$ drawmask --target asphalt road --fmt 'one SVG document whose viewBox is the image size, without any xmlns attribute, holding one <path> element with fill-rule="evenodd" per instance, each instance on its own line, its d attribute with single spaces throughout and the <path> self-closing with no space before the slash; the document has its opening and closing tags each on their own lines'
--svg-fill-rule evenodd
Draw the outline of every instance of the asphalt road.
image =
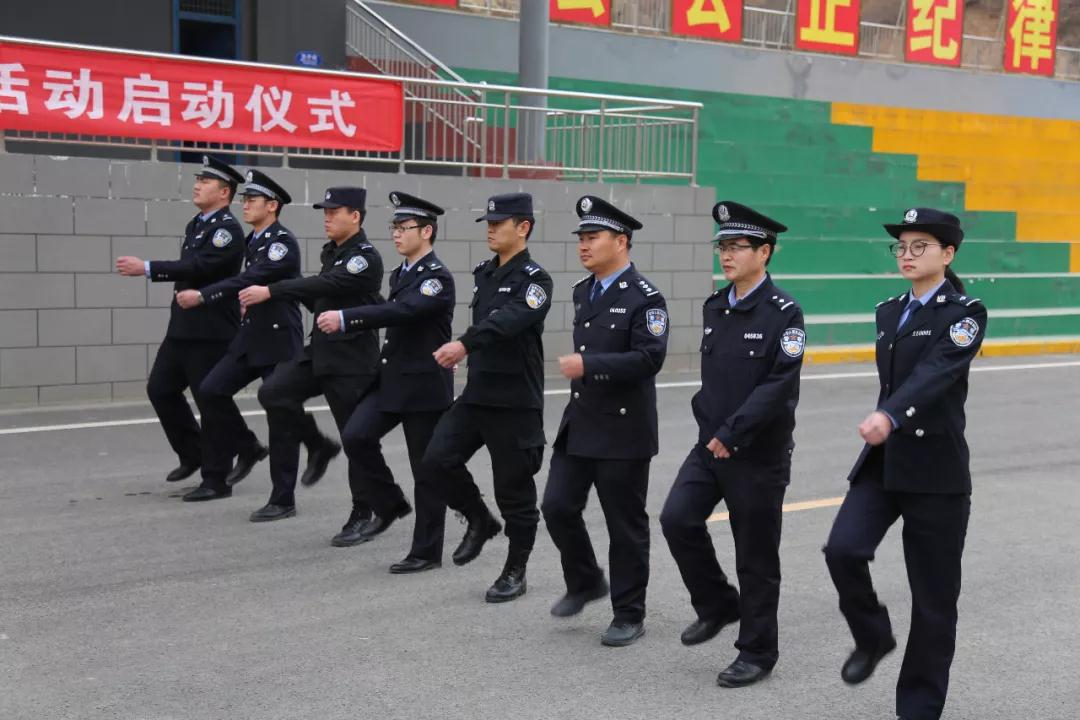
<svg viewBox="0 0 1080 720">
<path fill-rule="evenodd" d="M 654 524 L 647 635 L 631 648 L 605 649 L 597 639 L 610 619 L 610 606 L 600 601 L 569 621 L 552 619 L 547 610 L 563 591 L 555 550 L 542 528 L 530 567 L 528 595 L 504 606 L 484 604 L 483 592 L 500 571 L 506 546 L 501 536 L 471 565 L 458 569 L 448 559 L 465 527 L 449 516 L 445 567 L 419 576 L 390 576 L 386 568 L 407 552 L 411 518 L 367 546 L 334 549 L 328 542 L 349 513 L 343 460 L 335 461 L 323 483 L 298 494 L 298 518 L 254 526 L 246 516 L 268 498 L 269 477 L 263 464 L 225 501 L 195 505 L 178 501 L 179 488 L 161 480 L 176 461 L 145 405 L 0 414 L 0 719 L 234 720 L 372 718 L 736 718 L 751 720 L 894 718 L 893 691 L 901 654 L 893 654 L 864 686 L 848 688 L 838 671 L 851 646 L 820 551 L 837 508 L 830 505 L 785 514 L 780 661 L 770 680 L 750 688 L 729 691 L 715 686 L 715 674 L 735 657 L 732 628 L 708 644 L 684 649 L 677 636 L 694 615 L 656 521 L 661 505 L 695 434 L 689 408 L 693 378 L 667 376 L 660 391 L 662 452 L 653 462 L 649 509 Z M 946 719 L 1070 720 L 1080 716 L 1080 471 L 1080 358 L 1064 357 L 981 360 L 972 376 L 969 423 L 975 491 L 965 561 L 958 644 Z M 844 478 L 860 447 L 854 427 L 873 406 L 877 384 L 868 365 L 806 367 L 789 503 L 842 497 Z M 897 526 L 886 538 L 873 569 L 879 594 L 890 608 L 902 646 L 910 607 Z M 390 465 L 412 493 L 402 437 L 395 431 L 385 444 Z M 723 567 L 734 570 L 729 526 L 722 519 L 711 526 Z M 594 497 L 586 514 L 600 556 L 607 550 L 603 520 Z M 482 451 L 470 465 L 490 500 L 490 467 Z M 546 414 L 549 436 L 567 398 L 552 393 Z M 265 441 L 266 422 L 256 414 L 250 424 Z M 333 428 L 328 412 L 317 413 L 321 425 Z"/>
</svg>

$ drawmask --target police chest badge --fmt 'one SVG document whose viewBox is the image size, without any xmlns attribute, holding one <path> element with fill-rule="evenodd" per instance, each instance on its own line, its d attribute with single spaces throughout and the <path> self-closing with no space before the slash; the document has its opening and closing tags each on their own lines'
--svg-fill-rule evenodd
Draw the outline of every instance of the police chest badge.
<svg viewBox="0 0 1080 720">
<path fill-rule="evenodd" d="M 212 238 L 212 244 L 218 248 L 223 248 L 229 245 L 232 240 L 232 235 L 227 229 L 219 229 L 214 234 Z"/>
<path fill-rule="evenodd" d="M 788 328 L 782 333 L 780 342 L 781 348 L 786 355 L 795 358 L 802 356 L 805 345 L 805 332 L 797 328 Z"/>
<path fill-rule="evenodd" d="M 979 324 L 970 317 L 966 317 L 950 327 L 950 338 L 955 345 L 959 347 L 967 347 L 971 345 L 976 338 L 979 331 Z"/>
<path fill-rule="evenodd" d="M 430 297 L 438 295 L 441 291 L 443 287 L 442 283 L 437 279 L 432 278 L 424 281 L 421 286 L 420 290 L 422 295 Z"/>
<path fill-rule="evenodd" d="M 668 320 L 666 312 L 661 309 L 655 308 L 647 311 L 646 316 L 646 322 L 648 331 L 655 336 L 662 336 L 666 331 Z"/>
<path fill-rule="evenodd" d="M 276 262 L 286 256 L 288 249 L 286 245 L 278 242 L 274 242 L 269 246 L 268 255 L 269 259 Z"/>
<path fill-rule="evenodd" d="M 525 298 L 528 306 L 533 309 L 537 309 L 543 306 L 547 299 L 547 295 L 543 288 L 534 283 L 528 286 Z"/>
<path fill-rule="evenodd" d="M 346 265 L 347 271 L 351 274 L 359 274 L 369 266 L 368 261 L 361 255 L 356 255 L 349 259 Z"/>
</svg>

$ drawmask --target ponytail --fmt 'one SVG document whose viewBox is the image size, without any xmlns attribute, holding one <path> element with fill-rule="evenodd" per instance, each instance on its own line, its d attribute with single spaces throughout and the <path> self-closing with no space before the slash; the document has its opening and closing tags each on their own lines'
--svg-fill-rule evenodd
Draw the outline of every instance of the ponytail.
<svg viewBox="0 0 1080 720">
<path fill-rule="evenodd" d="M 965 289 L 964 284 L 954 271 L 951 266 L 946 266 L 945 275 L 946 280 L 957 290 L 961 293 L 964 293 Z"/>
</svg>

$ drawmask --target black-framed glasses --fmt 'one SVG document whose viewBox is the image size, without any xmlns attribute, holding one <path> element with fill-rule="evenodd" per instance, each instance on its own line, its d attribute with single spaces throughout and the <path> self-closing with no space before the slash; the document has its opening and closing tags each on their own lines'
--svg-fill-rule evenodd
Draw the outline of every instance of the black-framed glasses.
<svg viewBox="0 0 1080 720">
<path fill-rule="evenodd" d="M 898 242 L 890 245 L 889 250 L 892 255 L 897 258 L 901 258 L 909 252 L 914 257 L 921 257 L 929 246 L 936 246 L 941 247 L 941 243 L 933 243 L 922 241 L 915 241 L 910 243 L 904 243 Z"/>
<path fill-rule="evenodd" d="M 406 232 L 410 230 L 419 228 L 422 226 L 418 224 L 416 225 L 404 226 L 393 224 L 387 225 L 391 235 Z"/>
<path fill-rule="evenodd" d="M 756 246 L 750 244 L 726 243 L 716 245 L 714 252 L 718 255 L 729 253 L 736 253 L 743 250 L 752 249 Z"/>
</svg>

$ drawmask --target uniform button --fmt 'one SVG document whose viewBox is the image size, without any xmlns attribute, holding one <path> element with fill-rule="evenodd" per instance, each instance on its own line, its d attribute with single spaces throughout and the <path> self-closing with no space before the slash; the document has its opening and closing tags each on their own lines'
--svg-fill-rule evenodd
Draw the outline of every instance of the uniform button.
<svg viewBox="0 0 1080 720">
<path fill-rule="evenodd" d="M 589 328 L 590 326 L 590 322 L 585 322 L 584 325 L 585 328 Z"/>
<path fill-rule="evenodd" d="M 733 449 L 734 452 L 738 452 L 739 451 L 739 447 L 737 446 L 736 445 Z"/>
<path fill-rule="evenodd" d="M 724 315 L 728 315 L 730 314 L 730 310 L 729 309 L 725 309 Z"/>
<path fill-rule="evenodd" d="M 619 411 L 620 415 L 625 415 L 626 413 L 626 409 L 621 407 Z"/>
<path fill-rule="evenodd" d="M 889 350 L 893 349 L 893 345 L 891 342 L 888 347 Z"/>
<path fill-rule="evenodd" d="M 574 392 L 573 395 L 574 398 L 577 399 L 579 398 L 579 392 Z"/>
<path fill-rule="evenodd" d="M 754 356 L 755 352 L 752 350 L 748 352 L 750 356 Z"/>
<path fill-rule="evenodd" d="M 279 329 L 279 324 L 275 323 L 274 325 L 273 323 L 273 329 Z"/>
<path fill-rule="evenodd" d="M 915 431 L 915 436 L 920 438 L 923 437 L 925 433 L 923 429 L 919 428 Z"/>
<path fill-rule="evenodd" d="M 382 359 L 382 364 L 387 364 L 387 359 L 385 358 Z"/>
<path fill-rule="evenodd" d="M 579 351 L 584 351 L 585 349 L 585 345 L 581 345 L 579 348 Z"/>
<path fill-rule="evenodd" d="M 914 407 L 909 407 L 906 412 L 906 416 L 910 418 L 914 415 L 916 411 Z"/>
<path fill-rule="evenodd" d="M 615 329 L 616 325 L 615 324 L 611 324 L 610 328 L 613 329 Z"/>
</svg>

